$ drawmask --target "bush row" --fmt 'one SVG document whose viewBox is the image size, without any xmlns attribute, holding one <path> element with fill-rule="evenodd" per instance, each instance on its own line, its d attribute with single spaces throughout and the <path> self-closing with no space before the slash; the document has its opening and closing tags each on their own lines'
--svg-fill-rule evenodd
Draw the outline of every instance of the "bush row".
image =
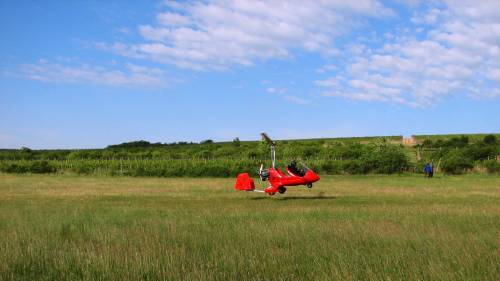
<svg viewBox="0 0 500 281">
<path fill-rule="evenodd" d="M 261 162 L 256 160 L 236 160 L 232 159 L 223 161 L 217 160 L 208 161 L 192 160 L 145 160 L 141 161 L 129 160 L 84 160 L 62 161 L 53 160 L 51 161 L 30 161 L 20 160 L 4 161 L 0 162 L 0 171 L 7 173 L 72 173 L 84 175 L 100 175 L 109 176 L 120 175 L 133 176 L 176 177 L 232 177 L 242 172 L 248 172 L 256 177 Z M 394 173 L 406 171 L 409 167 L 405 164 L 402 166 L 397 166 L 398 162 L 384 163 L 377 167 L 380 163 L 375 161 L 371 162 L 359 160 L 312 160 L 307 162 L 308 167 L 321 174 L 355 174 L 378 173 Z M 286 162 L 278 163 L 278 167 L 285 168 Z"/>
<path fill-rule="evenodd" d="M 45 173 L 55 173 L 57 170 L 56 166 L 48 161 L 9 161 L 7 162 L 0 162 L 0 171 L 7 173 L 38 173 L 36 174 Z"/>
<path fill-rule="evenodd" d="M 16 150 L 0 150 L 0 160 L 47 160 L 104 159 L 191 159 L 196 158 L 205 159 L 224 158 L 245 159 L 256 159 L 267 160 L 269 156 L 269 148 L 267 144 L 260 142 L 241 142 L 237 141 L 226 143 L 217 143 L 206 141 L 199 144 L 188 143 L 167 145 L 155 144 L 140 141 L 116 146 L 110 146 L 106 149 L 70 150 L 31 150 L 27 148 Z M 385 146 L 395 141 L 390 138 L 373 138 L 366 142 L 357 141 L 335 140 L 279 141 L 277 145 L 278 155 L 284 158 L 300 158 L 305 159 L 314 158 L 352 160 L 359 159 L 365 154 L 372 152 L 380 145 Z M 496 140 L 478 143 L 469 143 L 467 137 L 442 143 L 429 141 L 426 145 L 422 145 L 421 148 L 432 150 L 438 150 L 443 153 L 450 149 L 458 148 L 466 150 L 474 160 L 481 159 L 486 157 L 498 155 L 500 147 Z M 413 148 L 406 148 L 407 152 Z"/>
<path fill-rule="evenodd" d="M 146 176 L 169 177 L 221 177 L 234 176 L 241 172 L 249 172 L 254 173 L 261 163 L 266 163 L 267 159 L 249 158 L 220 158 L 204 159 L 200 158 L 182 159 L 75 159 L 57 160 L 0 160 L 0 171 L 8 173 L 66 173 L 108 175 Z M 305 163 L 320 174 L 360 174 L 377 173 L 388 174 L 404 172 L 421 172 L 424 164 L 428 161 L 428 157 L 421 161 L 414 163 L 410 162 L 403 147 L 383 140 L 369 144 L 354 144 L 346 146 L 343 160 L 323 158 L 308 158 Z M 438 156 L 434 151 L 432 157 L 438 157 L 439 161 L 434 162 L 443 172 L 451 174 L 459 174 L 467 171 L 478 165 L 482 166 L 492 173 L 499 172 L 499 163 L 495 160 L 476 160 L 461 149 L 449 149 L 445 151 L 440 151 Z M 283 168 L 292 158 L 280 159 Z"/>
</svg>

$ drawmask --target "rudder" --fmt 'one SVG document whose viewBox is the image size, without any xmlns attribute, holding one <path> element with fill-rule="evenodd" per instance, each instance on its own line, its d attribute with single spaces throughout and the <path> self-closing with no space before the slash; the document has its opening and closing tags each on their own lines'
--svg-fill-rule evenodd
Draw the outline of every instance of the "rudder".
<svg viewBox="0 0 500 281">
<path fill-rule="evenodd" d="M 251 178 L 250 177 L 248 173 L 242 173 L 237 176 L 237 179 L 235 184 L 235 188 L 236 190 L 251 191 L 255 190 L 255 185 L 253 179 Z"/>
</svg>

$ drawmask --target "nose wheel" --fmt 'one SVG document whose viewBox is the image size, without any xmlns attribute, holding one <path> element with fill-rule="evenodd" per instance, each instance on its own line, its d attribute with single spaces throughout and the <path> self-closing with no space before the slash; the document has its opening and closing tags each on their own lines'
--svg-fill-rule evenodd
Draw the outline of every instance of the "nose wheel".
<svg viewBox="0 0 500 281">
<path fill-rule="evenodd" d="M 286 192 L 286 188 L 284 187 L 280 187 L 278 190 L 278 191 L 280 194 L 284 194 Z"/>
</svg>

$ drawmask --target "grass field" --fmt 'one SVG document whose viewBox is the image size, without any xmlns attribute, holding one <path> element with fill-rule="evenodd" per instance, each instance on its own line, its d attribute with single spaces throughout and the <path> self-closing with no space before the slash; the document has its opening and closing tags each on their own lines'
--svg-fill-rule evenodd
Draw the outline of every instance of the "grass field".
<svg viewBox="0 0 500 281">
<path fill-rule="evenodd" d="M 164 179 L 150 178 L 13 175 L 0 174 L 0 280 L 500 280 L 500 176 L 474 175 L 455 177 L 438 177 L 430 180 L 414 175 L 392 176 L 340 176 L 324 177 L 311 191 L 304 188 L 291 189 L 284 195 L 272 197 L 261 194 L 232 191 L 233 179 Z"/>
</svg>

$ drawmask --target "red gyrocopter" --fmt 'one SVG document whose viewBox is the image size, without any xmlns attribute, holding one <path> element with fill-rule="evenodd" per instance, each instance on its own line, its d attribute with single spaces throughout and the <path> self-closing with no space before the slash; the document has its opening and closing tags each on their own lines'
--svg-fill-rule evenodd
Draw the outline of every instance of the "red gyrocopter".
<svg viewBox="0 0 500 281">
<path fill-rule="evenodd" d="M 270 185 L 265 190 L 259 190 L 255 189 L 255 185 L 253 180 L 248 173 L 240 173 L 237 177 L 235 188 L 236 190 L 260 192 L 264 192 L 270 195 L 275 195 L 277 192 L 281 194 L 285 193 L 287 189 L 286 186 L 295 186 L 304 185 L 311 189 L 314 182 L 318 181 L 320 178 L 317 174 L 302 163 L 301 162 L 302 168 L 297 167 L 297 163 L 293 161 L 285 168 L 287 173 L 288 174 L 283 173 L 280 169 L 275 167 L 276 157 L 275 149 L 276 145 L 265 133 L 261 133 L 263 139 L 269 144 L 271 152 L 272 167 L 263 170 L 263 163 L 258 172 L 258 173 L 262 181 L 268 181 Z"/>
</svg>

